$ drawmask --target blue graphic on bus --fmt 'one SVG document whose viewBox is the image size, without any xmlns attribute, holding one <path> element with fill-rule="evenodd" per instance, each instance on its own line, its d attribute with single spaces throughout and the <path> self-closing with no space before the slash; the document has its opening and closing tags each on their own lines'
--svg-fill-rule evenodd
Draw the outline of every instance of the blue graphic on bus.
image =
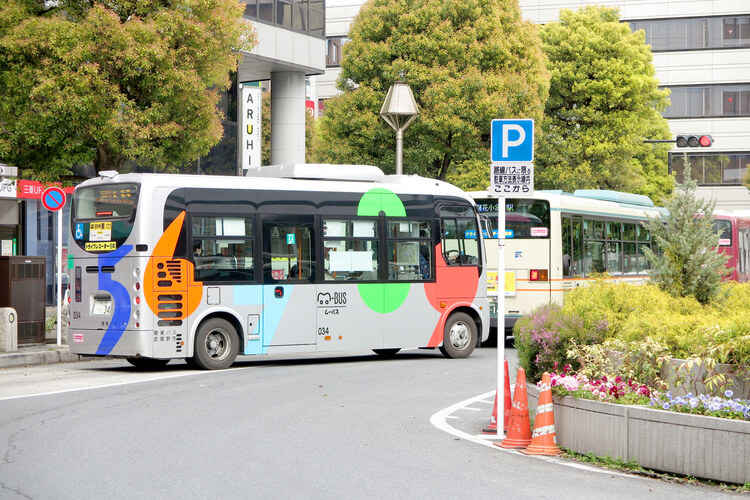
<svg viewBox="0 0 750 500">
<path fill-rule="evenodd" d="M 506 239 L 510 239 L 514 238 L 514 231 L 511 229 L 506 229 L 505 232 L 505 237 Z M 497 239 L 498 237 L 498 231 L 497 229 L 493 229 L 492 238 L 490 239 Z M 488 238 L 488 234 L 486 230 L 483 230 L 483 234 L 484 238 Z"/>
<path fill-rule="evenodd" d="M 130 296 L 125 286 L 118 282 L 112 279 L 112 273 L 104 273 L 100 270 L 106 266 L 114 266 L 131 251 L 133 245 L 125 245 L 107 255 L 100 255 L 98 259 L 98 284 L 99 289 L 110 293 L 114 304 L 114 312 L 107 329 L 98 347 L 96 355 L 108 355 L 112 350 L 120 339 L 124 331 L 128 324 L 131 313 L 131 307 Z"/>
</svg>

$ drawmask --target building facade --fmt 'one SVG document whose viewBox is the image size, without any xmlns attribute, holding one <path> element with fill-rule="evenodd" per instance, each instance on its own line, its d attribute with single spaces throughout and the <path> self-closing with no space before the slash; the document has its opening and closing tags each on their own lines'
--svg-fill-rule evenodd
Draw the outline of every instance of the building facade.
<svg viewBox="0 0 750 500">
<path fill-rule="evenodd" d="M 698 195 L 716 200 L 716 210 L 734 211 L 750 209 L 750 195 L 742 183 L 750 165 L 750 1 L 741 0 L 518 0 L 525 18 L 539 24 L 558 21 L 560 9 L 576 9 L 588 5 L 602 5 L 619 8 L 622 21 L 628 22 L 633 30 L 644 30 L 647 44 L 651 45 L 657 77 L 661 86 L 671 89 L 671 104 L 664 114 L 674 136 L 685 134 L 709 134 L 715 141 L 710 148 L 673 148 L 669 158 L 670 169 L 681 180 L 685 158 L 689 159 L 693 176 L 699 184 Z"/>
<path fill-rule="evenodd" d="M 654 55 L 654 64 L 660 85 L 671 89 L 671 106 L 664 112 L 673 135 L 690 134 L 712 135 L 714 142 L 710 148 L 673 148 L 669 156 L 670 169 L 681 179 L 685 157 L 690 160 L 692 175 L 699 184 L 698 195 L 716 200 L 718 211 L 750 210 L 750 195 L 742 183 L 750 165 L 750 2 L 746 0 L 518 0 L 524 18 L 538 24 L 558 21 L 560 9 L 577 9 L 589 5 L 602 5 L 619 8 L 623 22 L 628 22 L 633 30 L 643 30 Z M 337 94 L 334 82 L 340 73 L 340 54 L 352 22 L 363 2 L 358 0 L 337 0 L 327 2 L 327 59 L 325 75 L 317 77 L 318 100 L 322 101 Z"/>
</svg>

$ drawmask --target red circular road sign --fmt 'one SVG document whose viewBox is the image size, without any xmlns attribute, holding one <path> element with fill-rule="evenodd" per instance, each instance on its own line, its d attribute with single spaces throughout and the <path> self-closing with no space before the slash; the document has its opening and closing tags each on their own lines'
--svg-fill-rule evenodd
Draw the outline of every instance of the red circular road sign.
<svg viewBox="0 0 750 500">
<path fill-rule="evenodd" d="M 46 189 L 42 194 L 41 200 L 44 207 L 50 211 L 57 211 L 64 207 L 66 200 L 66 195 L 62 188 L 54 186 Z"/>
</svg>

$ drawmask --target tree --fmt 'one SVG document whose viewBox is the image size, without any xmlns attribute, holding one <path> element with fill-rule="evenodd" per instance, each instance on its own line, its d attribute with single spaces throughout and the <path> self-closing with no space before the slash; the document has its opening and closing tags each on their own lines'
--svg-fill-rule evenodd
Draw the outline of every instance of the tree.
<svg viewBox="0 0 750 500">
<path fill-rule="evenodd" d="M 538 189 L 611 189 L 645 194 L 656 199 L 671 192 L 673 182 L 666 165 L 668 145 L 644 143 L 644 139 L 671 139 L 667 122 L 660 114 L 668 104 L 668 90 L 659 89 L 649 47 L 642 32 L 632 33 L 627 24 L 620 23 L 617 9 L 589 5 L 577 11 L 561 10 L 560 21 L 540 27 L 540 32 L 551 75 L 550 90 L 542 126 L 543 140 L 538 141 L 535 155 L 536 175 L 535 184 Z"/>
<path fill-rule="evenodd" d="M 663 204 L 668 211 L 668 215 L 661 219 L 651 217 L 645 225 L 659 249 L 658 256 L 647 247 L 643 247 L 645 254 L 653 268 L 651 278 L 659 287 L 675 296 L 693 296 L 703 305 L 719 294 L 720 281 L 732 271 L 726 267 L 727 256 L 718 252 L 719 233 L 713 227 L 715 201 L 698 199 L 695 195 L 696 182 L 691 178 L 690 166 L 688 161 L 684 171 L 685 181 L 677 184 L 674 195 Z"/>
<path fill-rule="evenodd" d="M 148 165 L 167 170 L 194 160 L 208 152 L 222 137 L 221 114 L 216 105 L 221 91 L 229 88 L 229 73 L 237 68 L 238 50 L 250 50 L 255 42 L 251 26 L 241 18 L 245 6 L 233 0 L 118 1 L 106 0 L 102 3 L 67 0 L 44 2 L 28 0 L 0 0 L 0 131 L 0 160 L 22 167 L 23 175 L 52 181 L 69 173 L 73 164 L 93 164 L 99 170 L 117 170 L 129 159 L 137 159 Z"/>
<path fill-rule="evenodd" d="M 548 78 L 535 25 L 523 21 L 516 0 L 370 0 L 362 7 L 350 30 L 351 41 L 345 46 L 338 88 L 344 93 L 326 102 L 326 114 L 321 125 L 318 154 L 321 160 L 342 163 L 369 163 L 393 173 L 395 164 L 395 132 L 378 116 L 387 91 L 393 82 L 404 79 L 412 89 L 421 114 L 404 133 L 404 172 L 455 181 L 460 187 L 485 189 L 489 183 L 489 133 L 491 120 L 498 118 L 534 118 L 540 124 L 547 92 Z"/>
</svg>

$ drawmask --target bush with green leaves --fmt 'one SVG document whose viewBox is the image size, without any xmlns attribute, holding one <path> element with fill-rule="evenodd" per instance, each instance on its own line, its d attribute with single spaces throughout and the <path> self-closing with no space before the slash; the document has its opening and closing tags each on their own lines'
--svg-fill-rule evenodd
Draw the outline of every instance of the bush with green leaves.
<svg viewBox="0 0 750 500">
<path fill-rule="evenodd" d="M 669 358 L 700 359 L 705 363 L 724 363 L 730 365 L 733 372 L 741 375 L 750 373 L 750 290 L 750 284 L 725 283 L 721 285 L 717 300 L 703 305 L 693 297 L 673 296 L 652 283 L 641 286 L 598 280 L 586 287 L 582 287 L 569 293 L 563 306 L 549 305 L 539 308 L 517 322 L 515 332 L 520 364 L 526 370 L 529 380 L 537 381 L 544 371 L 552 371 L 556 362 L 560 366 L 571 364 L 575 370 L 581 369 L 587 359 L 604 356 L 604 350 L 623 351 L 619 355 L 624 362 L 624 368 L 636 378 L 655 380 L 662 361 Z M 614 339 L 600 347 L 584 347 L 602 343 L 608 339 Z"/>
</svg>

